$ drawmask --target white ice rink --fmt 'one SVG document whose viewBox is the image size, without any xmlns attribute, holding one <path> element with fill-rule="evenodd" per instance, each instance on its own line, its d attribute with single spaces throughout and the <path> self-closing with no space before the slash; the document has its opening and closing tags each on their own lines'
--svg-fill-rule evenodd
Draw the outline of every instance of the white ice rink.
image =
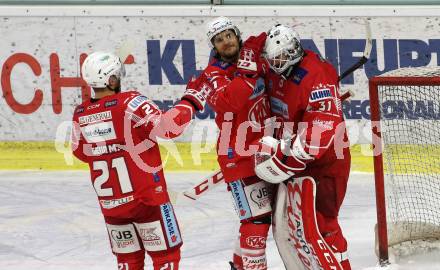
<svg viewBox="0 0 440 270">
<path fill-rule="evenodd" d="M 110 250 L 105 228 L 95 194 L 90 184 L 87 172 L 5 172 L 0 172 L 0 269 L 9 270 L 106 270 L 117 269 L 115 260 Z M 235 215 L 229 195 L 222 186 L 204 197 L 198 202 L 191 203 L 180 201 L 174 206 L 180 222 L 184 243 L 180 270 L 229 270 L 228 264 L 238 228 L 238 220 Z M 371 174 L 352 173 L 345 201 L 340 214 L 340 222 L 349 243 L 349 253 L 353 269 L 373 270 L 378 268 L 374 248 L 375 205 L 373 177 Z M 440 252 L 438 251 L 402 259 L 388 268 L 388 270 L 440 270 Z M 178 191 L 189 187 L 209 173 L 171 173 L 167 174 L 169 188 Z M 272 237 L 268 243 L 268 255 L 269 269 L 276 270 L 284 269 Z"/>
</svg>

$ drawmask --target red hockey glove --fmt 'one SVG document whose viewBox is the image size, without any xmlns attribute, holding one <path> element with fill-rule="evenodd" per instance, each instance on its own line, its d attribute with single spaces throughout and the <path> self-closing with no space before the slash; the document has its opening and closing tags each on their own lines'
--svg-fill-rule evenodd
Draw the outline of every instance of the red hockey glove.
<svg viewBox="0 0 440 270">
<path fill-rule="evenodd" d="M 240 54 L 237 66 L 237 70 L 238 74 L 248 78 L 255 78 L 264 76 L 267 73 L 269 66 L 266 60 L 261 56 L 265 43 L 267 35 L 264 31 L 263 33 L 256 37 L 254 36 L 249 37 L 244 43 L 240 51 Z"/>
<path fill-rule="evenodd" d="M 294 144 L 291 148 L 289 143 L 284 140 L 278 140 L 270 136 L 265 136 L 260 141 L 260 149 L 255 155 L 255 173 L 261 179 L 273 184 L 278 184 L 288 179 L 297 173 L 303 171 L 306 167 L 306 162 L 314 158 L 306 153 L 300 144 L 299 140 L 295 140 Z"/>
<path fill-rule="evenodd" d="M 196 110 L 203 110 L 207 99 L 210 94 L 212 90 L 211 86 L 206 82 L 206 78 L 205 74 L 202 74 L 197 78 L 193 76 L 188 83 L 185 91 L 181 99 L 189 101 L 193 105 Z"/>
</svg>

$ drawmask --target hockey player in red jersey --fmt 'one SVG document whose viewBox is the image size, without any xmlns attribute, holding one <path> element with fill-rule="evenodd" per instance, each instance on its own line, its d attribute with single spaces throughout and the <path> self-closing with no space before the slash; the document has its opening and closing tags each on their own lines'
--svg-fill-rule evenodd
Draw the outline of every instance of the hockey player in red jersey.
<svg viewBox="0 0 440 270">
<path fill-rule="evenodd" d="M 231 264 L 232 269 L 267 269 L 267 265 L 265 252 L 267 236 L 271 221 L 271 193 L 270 186 L 264 181 L 255 176 L 253 156 L 255 150 L 250 143 L 258 140 L 263 136 L 265 125 L 265 120 L 270 117 L 270 111 L 268 99 L 265 93 L 264 80 L 261 76 L 267 68 L 260 59 L 260 55 L 266 36 L 262 35 L 258 37 L 250 37 L 241 47 L 241 36 L 237 27 L 227 17 L 218 17 L 207 24 L 207 35 L 209 44 L 216 55 L 199 77 L 211 90 L 207 102 L 216 113 L 216 123 L 220 130 L 217 145 L 218 162 L 232 196 L 241 223 L 240 228 L 240 234 Z"/>
<path fill-rule="evenodd" d="M 347 244 L 338 222 L 338 214 L 345 195 L 349 175 L 351 158 L 348 146 L 349 145 L 338 90 L 338 76 L 334 67 L 312 51 L 303 50 L 299 41 L 299 36 L 292 28 L 282 25 L 276 25 L 269 30 L 264 50 L 264 54 L 269 63 L 271 70 L 266 77 L 267 90 L 270 97 L 271 109 L 273 115 L 277 117 L 277 121 L 283 123 L 279 133 L 274 137 L 264 137 L 261 142 L 264 150 L 257 155 L 256 173 L 261 178 L 271 183 L 280 183 L 288 179 L 294 179 L 306 176 L 311 177 L 316 181 L 316 218 L 319 231 L 325 241 L 330 248 L 344 270 L 350 269 L 350 265 L 347 255 Z"/>
<path fill-rule="evenodd" d="M 203 92 L 194 90 L 196 82 L 192 82 L 179 103 L 166 113 L 162 113 L 154 103 L 146 97 L 135 91 L 120 92 L 120 79 L 125 73 L 123 64 L 115 54 L 103 52 L 94 52 L 86 58 L 82 67 L 83 78 L 94 90 L 95 97 L 76 107 L 73 117 L 72 147 L 75 157 L 89 164 L 92 184 L 96 192 L 105 221 L 113 253 L 117 256 L 118 270 L 144 270 L 145 251 L 151 256 L 155 270 L 178 270 L 182 240 L 178 225 L 167 191 L 156 137 L 171 138 L 179 135 L 190 121 L 196 109 L 204 108 Z"/>
</svg>

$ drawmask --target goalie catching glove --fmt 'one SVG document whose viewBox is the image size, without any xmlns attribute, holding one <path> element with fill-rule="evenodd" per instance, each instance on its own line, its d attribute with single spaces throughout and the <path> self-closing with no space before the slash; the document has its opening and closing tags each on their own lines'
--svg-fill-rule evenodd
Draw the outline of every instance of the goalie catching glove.
<svg viewBox="0 0 440 270">
<path fill-rule="evenodd" d="M 212 87 L 206 83 L 206 77 L 203 72 L 199 77 L 192 77 L 188 83 L 185 91 L 181 99 L 188 101 L 192 104 L 195 109 L 199 111 L 204 109 L 205 104 L 208 97 L 212 91 Z"/>
<path fill-rule="evenodd" d="M 288 179 L 306 168 L 306 163 L 314 159 L 314 158 L 305 152 L 300 140 L 298 136 L 294 142 L 283 140 L 278 140 L 270 136 L 265 136 L 259 141 L 260 147 L 259 151 L 255 155 L 255 174 L 261 179 L 273 184 L 278 184 Z"/>
</svg>

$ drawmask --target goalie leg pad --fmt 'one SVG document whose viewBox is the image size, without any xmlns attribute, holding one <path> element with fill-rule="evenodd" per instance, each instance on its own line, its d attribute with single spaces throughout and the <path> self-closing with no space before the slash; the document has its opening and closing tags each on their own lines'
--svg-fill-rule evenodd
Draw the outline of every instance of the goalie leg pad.
<svg viewBox="0 0 440 270">
<path fill-rule="evenodd" d="M 290 252 L 283 251 L 281 256 L 283 260 L 287 257 L 286 261 L 289 263 L 298 263 L 298 260 L 302 265 L 301 269 L 312 269 L 339 270 L 343 269 L 331 249 L 326 243 L 324 239 L 319 232 L 316 219 L 315 208 L 315 202 L 316 186 L 314 180 L 309 177 L 304 177 L 300 178 L 296 178 L 292 181 L 289 181 L 285 190 L 287 205 L 285 215 L 287 219 L 284 222 L 288 224 L 283 226 L 287 227 L 291 244 L 287 247 Z M 285 265 L 289 269 L 294 269 L 295 265 L 289 266 Z M 282 219 L 275 217 L 275 221 L 282 222 Z M 284 241 L 282 248 L 286 248 L 286 241 Z M 298 259 L 294 258 L 295 254 Z M 281 214 L 277 213 L 278 217 Z"/>
</svg>

